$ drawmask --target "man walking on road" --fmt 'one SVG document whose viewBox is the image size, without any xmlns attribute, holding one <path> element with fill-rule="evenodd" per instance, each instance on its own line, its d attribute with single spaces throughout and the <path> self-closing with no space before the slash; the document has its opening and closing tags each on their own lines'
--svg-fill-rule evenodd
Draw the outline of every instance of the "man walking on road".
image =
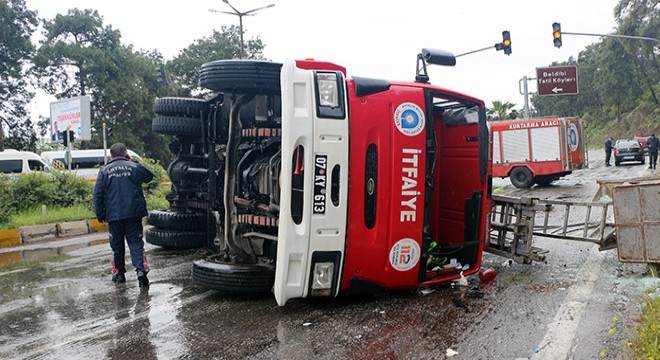
<svg viewBox="0 0 660 360">
<path fill-rule="evenodd" d="M 611 137 L 607 139 L 605 143 L 605 153 L 606 157 L 605 158 L 605 162 L 606 166 L 611 166 L 610 161 L 613 148 L 612 143 L 613 138 Z"/>
<path fill-rule="evenodd" d="M 124 144 L 116 143 L 111 146 L 110 151 L 112 159 L 99 173 L 94 190 L 94 204 L 97 220 L 101 222 L 108 221 L 110 242 L 114 257 L 112 275 L 112 282 L 125 283 L 125 254 L 124 237 L 128 243 L 132 263 L 136 271 L 140 287 L 145 287 L 149 285 L 147 274 L 149 270 L 144 253 L 142 218 L 147 215 L 146 201 L 140 184 L 150 182 L 154 176 L 152 172 L 145 167 L 132 161 Z"/>
<path fill-rule="evenodd" d="M 649 168 L 651 168 L 656 169 L 658 158 L 658 154 L 660 146 L 660 139 L 656 138 L 654 133 L 653 132 L 647 142 L 648 151 L 649 159 Z"/>
</svg>

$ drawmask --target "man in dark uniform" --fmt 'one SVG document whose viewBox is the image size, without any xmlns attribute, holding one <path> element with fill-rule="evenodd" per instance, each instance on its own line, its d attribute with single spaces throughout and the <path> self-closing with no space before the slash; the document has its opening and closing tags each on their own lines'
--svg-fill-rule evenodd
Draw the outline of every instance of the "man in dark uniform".
<svg viewBox="0 0 660 360">
<path fill-rule="evenodd" d="M 647 142 L 649 161 L 649 168 L 651 168 L 656 169 L 658 158 L 658 153 L 660 146 L 660 139 L 656 138 L 654 133 L 653 132 Z"/>
<path fill-rule="evenodd" d="M 99 173 L 94 190 L 94 203 L 96 215 L 99 222 L 108 222 L 109 226 L 110 244 L 114 257 L 112 275 L 112 281 L 119 283 L 125 283 L 125 254 L 124 237 L 128 243 L 132 263 L 137 273 L 138 282 L 141 287 L 145 287 L 149 285 L 147 274 L 149 270 L 143 251 L 143 237 L 142 217 L 147 216 L 147 208 L 141 184 L 149 182 L 153 179 L 153 173 L 145 167 L 132 161 L 124 144 L 116 143 L 111 146 L 110 151 L 112 159 Z"/>
<path fill-rule="evenodd" d="M 605 162 L 606 166 L 611 166 L 610 161 L 613 148 L 612 142 L 613 138 L 611 137 L 607 139 L 607 140 L 605 143 L 605 156 L 606 154 Z"/>
</svg>

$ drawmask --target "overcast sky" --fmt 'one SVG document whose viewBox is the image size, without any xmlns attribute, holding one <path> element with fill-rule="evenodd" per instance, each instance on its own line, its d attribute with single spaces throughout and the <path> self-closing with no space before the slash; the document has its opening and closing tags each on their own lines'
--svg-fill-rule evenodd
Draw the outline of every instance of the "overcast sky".
<svg viewBox="0 0 660 360">
<path fill-rule="evenodd" d="M 599 37 L 564 35 L 562 49 L 553 47 L 551 24 L 560 21 L 563 31 L 602 34 L 612 33 L 616 25 L 613 14 L 617 0 L 472 0 L 452 1 L 430 0 L 407 1 L 339 0 L 328 1 L 298 0 L 230 0 L 231 4 L 241 12 L 272 4 L 276 6 L 258 11 L 255 16 L 244 16 L 243 23 L 246 39 L 260 37 L 265 45 L 265 56 L 271 60 L 281 62 L 287 59 L 312 58 L 336 63 L 347 68 L 348 76 L 361 76 L 393 80 L 414 81 L 417 56 L 422 48 L 435 48 L 449 51 L 457 55 L 490 46 L 502 41 L 501 31 L 511 31 L 512 54 L 508 56 L 493 49 L 459 57 L 455 67 L 428 67 L 431 83 L 483 99 L 489 107 L 494 100 L 513 102 L 521 109 L 525 99 L 519 92 L 519 80 L 524 76 L 535 77 L 535 68 L 548 66 L 554 61 L 565 61 L 571 56 L 576 57 L 585 46 L 600 41 Z M 197 39 L 211 35 L 214 29 L 240 23 L 237 16 L 208 12 L 209 9 L 233 11 L 221 0 L 158 1 L 152 0 L 26 0 L 28 8 L 38 12 L 39 17 L 51 19 L 58 13 L 66 14 L 68 10 L 74 8 L 98 10 L 105 24 L 121 31 L 123 43 L 147 50 L 157 49 L 169 60 Z M 48 98 L 40 96 L 35 105 L 39 114 L 48 115 Z M 529 90 L 536 91 L 536 83 L 531 80 Z"/>
</svg>

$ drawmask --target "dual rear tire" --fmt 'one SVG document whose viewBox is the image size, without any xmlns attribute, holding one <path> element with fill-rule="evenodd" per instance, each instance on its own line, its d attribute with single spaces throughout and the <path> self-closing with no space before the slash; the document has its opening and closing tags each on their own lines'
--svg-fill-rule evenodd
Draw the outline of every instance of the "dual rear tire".
<svg viewBox="0 0 660 360">
<path fill-rule="evenodd" d="M 154 226 L 145 230 L 145 242 L 170 250 L 183 250 L 199 248 L 205 245 L 208 239 L 206 228 L 207 217 L 205 213 L 199 212 L 178 212 L 168 209 L 164 210 L 156 210 L 150 211 L 147 217 L 147 223 Z"/>
</svg>

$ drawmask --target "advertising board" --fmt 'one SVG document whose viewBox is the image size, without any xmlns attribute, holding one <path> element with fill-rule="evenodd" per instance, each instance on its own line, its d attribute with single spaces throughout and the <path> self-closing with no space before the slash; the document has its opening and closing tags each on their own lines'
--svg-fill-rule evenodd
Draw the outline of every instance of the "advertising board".
<svg viewBox="0 0 660 360">
<path fill-rule="evenodd" d="M 80 96 L 72 98 L 58 101 L 50 103 L 51 137 L 55 142 L 61 140 L 62 132 L 68 129 L 74 132 L 75 140 L 91 140 L 91 127 L 90 100 L 88 96 Z"/>
</svg>

